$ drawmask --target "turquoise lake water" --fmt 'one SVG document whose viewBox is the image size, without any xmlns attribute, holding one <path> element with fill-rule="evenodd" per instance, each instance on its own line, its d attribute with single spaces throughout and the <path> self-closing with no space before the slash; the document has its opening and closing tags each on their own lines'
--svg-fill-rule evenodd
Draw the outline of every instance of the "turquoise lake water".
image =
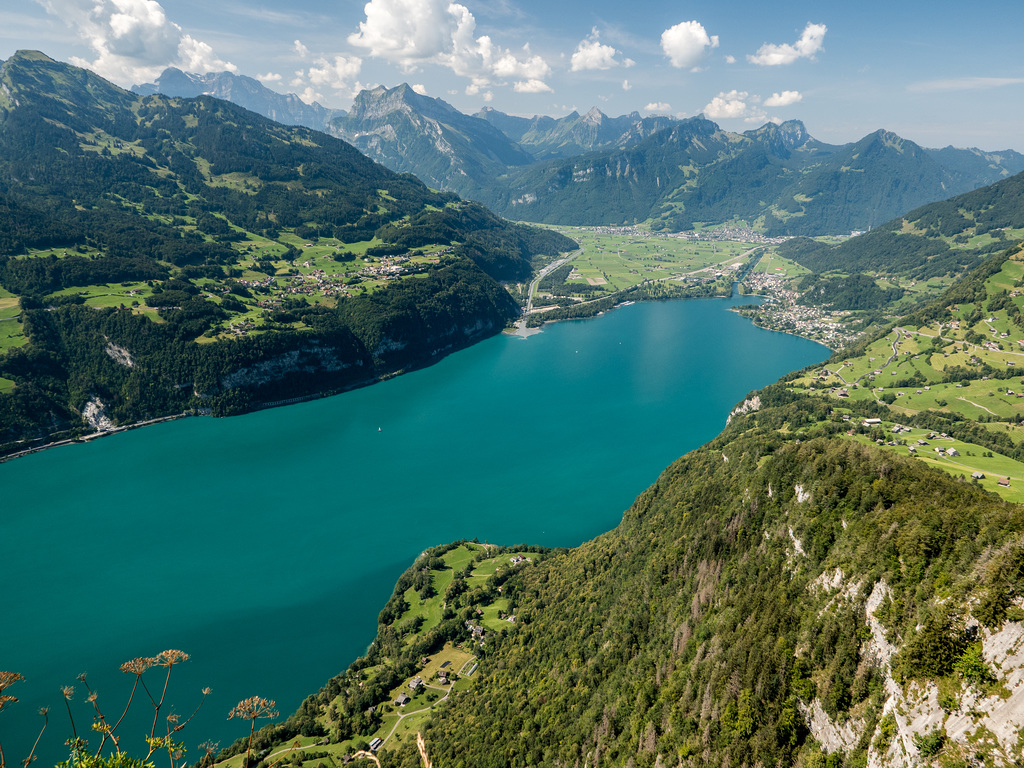
<svg viewBox="0 0 1024 768">
<path fill-rule="evenodd" d="M 117 671 L 122 662 L 173 647 L 191 653 L 191 660 L 173 671 L 168 698 L 184 719 L 208 685 L 214 692 L 184 733 L 190 762 L 202 756 L 195 745 L 210 739 L 225 746 L 248 731 L 226 714 L 240 699 L 256 695 L 276 700 L 283 717 L 363 652 L 375 634 L 377 616 L 401 573 L 425 547 L 467 537 L 500 544 L 576 545 L 616 526 L 623 512 L 673 459 L 709 440 L 723 428 L 729 410 L 749 392 L 795 369 L 826 359 L 829 350 L 805 339 L 759 329 L 727 309 L 743 299 L 635 304 L 591 320 L 556 324 L 527 339 L 500 336 L 453 355 L 434 366 L 332 398 L 226 419 L 187 419 L 37 454 L 0 465 L 0 539 L 3 543 L 4 587 L 0 597 L 0 669 L 21 672 L 27 679 L 7 691 L 21 700 L 0 715 L 0 741 L 12 765 L 24 758 L 38 725 L 37 708 L 52 706 L 40 765 L 53 765 L 70 730 L 58 687 L 76 684 L 74 708 L 80 735 L 91 720 L 77 674 L 85 670 L 109 716 L 126 700 L 132 680 Z M 142 722 L 122 727 L 122 746 L 136 753 L 141 747 Z"/>
</svg>

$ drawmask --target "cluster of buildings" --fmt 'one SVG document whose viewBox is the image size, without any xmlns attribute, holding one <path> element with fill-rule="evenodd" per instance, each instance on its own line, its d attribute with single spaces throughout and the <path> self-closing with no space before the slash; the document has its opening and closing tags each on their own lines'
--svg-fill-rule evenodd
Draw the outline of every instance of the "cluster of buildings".
<svg viewBox="0 0 1024 768">
<path fill-rule="evenodd" d="M 749 290 L 766 296 L 767 300 L 762 305 L 741 307 L 739 311 L 753 320 L 758 326 L 773 330 L 783 331 L 818 341 L 835 350 L 853 341 L 859 335 L 848 331 L 838 319 L 846 314 L 828 312 L 818 307 L 797 304 L 799 293 L 786 287 L 786 283 L 782 277 L 762 272 L 752 272 L 744 280 L 744 284 Z"/>
</svg>

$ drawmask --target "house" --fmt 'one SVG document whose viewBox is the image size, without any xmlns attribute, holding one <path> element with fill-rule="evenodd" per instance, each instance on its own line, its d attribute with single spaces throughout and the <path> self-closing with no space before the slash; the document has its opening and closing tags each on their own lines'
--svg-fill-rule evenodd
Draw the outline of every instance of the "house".
<svg viewBox="0 0 1024 768">
<path fill-rule="evenodd" d="M 416 677 L 410 681 L 408 685 L 414 692 L 418 688 L 423 685 L 423 681 L 420 677 Z"/>
<path fill-rule="evenodd" d="M 976 471 L 972 473 L 971 478 L 977 480 L 984 479 L 985 477 L 984 473 L 983 473 L 979 471 Z"/>
<path fill-rule="evenodd" d="M 957 449 L 953 448 L 950 448 L 946 449 L 946 455 L 951 457 L 960 456 L 959 452 Z"/>
<path fill-rule="evenodd" d="M 881 424 L 881 418 L 868 418 L 863 420 L 862 424 L 865 426 L 870 426 L 877 425 Z"/>
<path fill-rule="evenodd" d="M 998 481 L 998 485 L 1004 487 L 1008 487 L 1010 486 L 1010 482 L 1008 477 L 1004 478 L 1000 478 Z"/>
<path fill-rule="evenodd" d="M 377 736 L 370 744 L 370 750 L 374 752 L 378 751 L 383 744 L 383 739 Z"/>
<path fill-rule="evenodd" d="M 402 693 L 395 699 L 394 703 L 398 706 L 405 706 L 411 699 L 406 693 Z"/>
</svg>

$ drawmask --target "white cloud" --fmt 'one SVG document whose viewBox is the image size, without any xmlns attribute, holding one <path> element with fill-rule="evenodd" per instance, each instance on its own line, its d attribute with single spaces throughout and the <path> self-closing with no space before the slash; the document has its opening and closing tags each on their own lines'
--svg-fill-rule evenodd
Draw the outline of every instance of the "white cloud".
<svg viewBox="0 0 1024 768">
<path fill-rule="evenodd" d="M 632 86 L 628 80 L 629 79 L 624 79 L 622 83 L 622 89 L 627 92 L 631 90 Z"/>
<path fill-rule="evenodd" d="M 411 86 L 414 92 L 420 95 L 427 96 L 427 89 L 425 85 L 421 84 L 414 84 Z"/>
<path fill-rule="evenodd" d="M 762 66 L 774 66 L 790 64 L 801 58 L 813 58 L 815 54 L 822 50 L 824 37 L 828 28 L 823 24 L 814 24 L 809 22 L 806 26 L 798 41 L 794 44 L 763 44 L 755 54 L 746 56 L 749 62 Z"/>
<path fill-rule="evenodd" d="M 366 21 L 359 23 L 359 31 L 348 36 L 348 43 L 366 49 L 369 55 L 398 64 L 406 72 L 416 71 L 421 65 L 429 63 L 447 67 L 460 76 L 470 78 L 477 89 L 490 85 L 492 78 L 541 82 L 551 74 L 551 68 L 542 57 L 530 54 L 528 46 L 524 46 L 522 58 L 495 44 L 487 34 L 476 38 L 476 22 L 472 13 L 463 5 L 447 0 L 370 0 L 365 6 Z"/>
<path fill-rule="evenodd" d="M 256 79 L 263 83 L 277 83 L 283 80 L 282 74 L 269 72 L 265 74 L 257 74 Z"/>
<path fill-rule="evenodd" d="M 620 62 L 615 57 L 621 53 L 611 46 L 599 43 L 599 30 L 595 27 L 592 31 L 590 36 L 581 41 L 572 55 L 570 63 L 570 71 L 605 70 L 619 66 L 629 67 L 634 64 L 633 60 L 627 58 Z"/>
<path fill-rule="evenodd" d="M 765 107 L 777 107 L 788 106 L 802 101 L 802 94 L 797 91 L 786 90 L 779 93 L 774 93 L 763 102 Z"/>
<path fill-rule="evenodd" d="M 324 100 L 323 95 L 310 86 L 307 86 L 301 93 L 297 94 L 302 101 L 311 105 L 315 102 Z"/>
<path fill-rule="evenodd" d="M 679 68 L 691 68 L 696 67 L 710 49 L 718 47 L 719 43 L 719 36 L 709 36 L 705 28 L 698 21 L 687 21 L 678 24 L 664 31 L 661 38 L 661 45 L 665 54 L 670 60 L 673 66 Z"/>
<path fill-rule="evenodd" d="M 541 80 L 537 79 L 532 79 L 525 81 L 519 81 L 514 84 L 513 90 L 518 93 L 540 93 L 553 92 L 553 89 Z"/>
<path fill-rule="evenodd" d="M 293 44 L 296 55 L 301 59 L 305 59 L 309 57 L 309 50 L 300 40 L 296 39 Z"/>
<path fill-rule="evenodd" d="M 727 55 L 725 60 L 727 64 L 735 64 L 736 60 L 735 56 L 729 55 Z"/>
<path fill-rule="evenodd" d="M 51 14 L 60 18 L 81 36 L 94 52 L 95 60 L 72 58 L 74 64 L 91 69 L 106 78 L 123 85 L 154 80 L 167 66 L 175 66 L 190 72 L 236 71 L 234 64 L 218 59 L 209 45 L 184 32 L 181 27 L 167 18 L 162 6 L 154 0 L 36 0 Z"/>
<path fill-rule="evenodd" d="M 671 106 L 665 102 L 651 102 L 644 107 L 644 111 L 650 113 L 663 114 L 667 114 L 671 113 Z"/>
<path fill-rule="evenodd" d="M 724 119 L 741 119 L 750 123 L 763 123 L 767 118 L 766 113 L 758 107 L 751 105 L 759 102 L 759 97 L 753 96 L 744 91 L 733 90 L 728 92 L 721 92 L 704 107 L 703 112 L 706 117 L 713 120 Z"/>
<path fill-rule="evenodd" d="M 363 62 L 358 56 L 347 57 L 340 55 L 335 55 L 333 60 L 323 57 L 317 59 L 314 65 L 310 67 L 306 75 L 313 86 L 322 87 L 328 87 L 336 91 L 351 92 L 352 88 L 349 83 L 357 78 Z"/>
</svg>

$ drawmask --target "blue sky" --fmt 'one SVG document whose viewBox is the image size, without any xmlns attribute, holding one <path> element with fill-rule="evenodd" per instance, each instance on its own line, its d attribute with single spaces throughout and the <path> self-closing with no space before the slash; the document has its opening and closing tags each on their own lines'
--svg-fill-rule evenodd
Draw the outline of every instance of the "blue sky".
<svg viewBox="0 0 1024 768">
<path fill-rule="evenodd" d="M 1018 1 L 864 0 L 858 3 L 759 0 L 660 2 L 513 0 L 293 0 L 287 3 L 232 0 L 33 0 L 0 9 L 0 59 L 24 47 L 90 68 L 123 86 L 152 80 L 169 64 L 197 72 L 227 70 L 261 79 L 270 88 L 345 109 L 360 88 L 407 83 L 470 114 L 487 105 L 510 114 L 558 116 L 595 107 L 612 116 L 634 111 L 688 116 L 703 113 L 729 130 L 748 130 L 770 120 L 801 119 L 815 138 L 836 143 L 853 141 L 881 127 L 924 145 L 1024 150 L 1024 56 L 1020 53 L 1019 30 L 1024 28 L 1024 4 Z"/>
</svg>

